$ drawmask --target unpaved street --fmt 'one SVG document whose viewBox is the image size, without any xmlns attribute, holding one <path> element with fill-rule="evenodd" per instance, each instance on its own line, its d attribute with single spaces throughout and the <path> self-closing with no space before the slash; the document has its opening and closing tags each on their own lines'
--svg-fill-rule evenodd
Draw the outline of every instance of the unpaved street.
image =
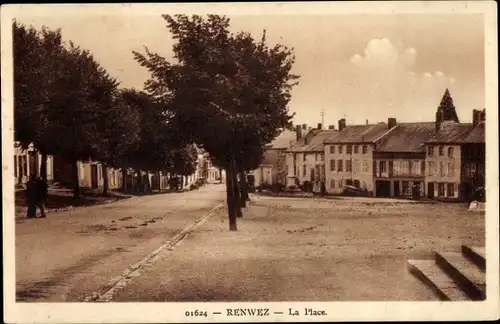
<svg viewBox="0 0 500 324">
<path fill-rule="evenodd" d="M 122 274 L 129 266 L 139 261 L 173 237 L 180 231 L 204 215 L 224 199 L 224 185 L 209 184 L 197 190 L 180 193 L 160 194 L 134 198 L 105 205 L 96 206 L 49 214 L 46 219 L 24 220 L 16 223 L 16 296 L 18 301 L 82 301 L 95 291 L 99 291 L 111 279 Z"/>
<path fill-rule="evenodd" d="M 464 204 L 422 203 L 391 199 L 345 198 L 327 199 L 305 199 L 260 197 L 254 196 L 251 204 L 244 212 L 244 219 L 238 219 L 238 232 L 229 232 L 225 210 L 221 211 L 188 237 L 172 251 L 161 253 L 158 261 L 117 296 L 116 301 L 332 301 L 373 301 L 438 300 L 431 291 L 409 274 L 406 268 L 406 260 L 430 257 L 433 250 L 454 250 L 462 244 L 484 245 L 484 213 L 467 212 Z"/>
</svg>

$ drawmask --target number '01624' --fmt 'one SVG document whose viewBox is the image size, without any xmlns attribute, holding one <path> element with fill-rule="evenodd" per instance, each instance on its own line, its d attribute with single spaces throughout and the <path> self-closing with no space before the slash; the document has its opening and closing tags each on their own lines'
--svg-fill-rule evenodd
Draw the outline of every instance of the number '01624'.
<svg viewBox="0 0 500 324">
<path fill-rule="evenodd" d="M 197 310 L 193 310 L 195 311 L 185 311 L 185 316 L 190 317 L 207 317 L 207 311 Z"/>
</svg>

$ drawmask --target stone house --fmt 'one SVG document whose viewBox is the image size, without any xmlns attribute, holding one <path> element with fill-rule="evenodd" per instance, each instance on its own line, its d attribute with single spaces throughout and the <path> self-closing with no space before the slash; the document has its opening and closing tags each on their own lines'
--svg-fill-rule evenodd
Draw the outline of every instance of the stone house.
<svg viewBox="0 0 500 324">
<path fill-rule="evenodd" d="M 374 195 L 378 197 L 409 197 L 415 194 L 422 196 L 424 191 L 425 175 L 425 151 L 424 142 L 430 138 L 434 132 L 435 127 L 434 122 L 406 123 L 396 123 L 396 119 L 392 119 L 392 122 L 397 124 L 383 137 L 373 154 L 375 170 L 374 174 L 375 190 Z"/>
<path fill-rule="evenodd" d="M 337 194 L 342 193 L 346 185 L 350 185 L 365 190 L 372 195 L 375 189 L 374 185 L 373 176 L 378 169 L 373 161 L 373 154 L 384 135 L 389 132 L 390 128 L 395 126 L 395 122 L 389 125 L 385 123 L 358 125 L 351 125 L 347 126 L 344 118 L 339 121 L 338 133 L 333 134 L 325 139 L 324 143 L 325 153 L 326 189 L 328 193 Z"/>
<path fill-rule="evenodd" d="M 334 135 L 338 132 L 334 129 L 322 130 L 320 123 L 317 129 L 313 130 L 302 140 L 297 143 L 292 148 L 287 151 L 288 174 L 287 179 L 287 185 L 301 185 L 306 182 L 325 181 L 325 159 L 324 140 L 329 137 Z"/>
<path fill-rule="evenodd" d="M 19 185 L 26 183 L 31 175 L 38 176 L 40 175 L 40 170 L 42 158 L 41 154 L 36 150 L 32 144 L 25 150 L 23 150 L 18 142 L 14 142 L 14 171 L 15 183 Z M 53 162 L 52 156 L 47 156 L 47 180 L 50 184 L 54 181 Z"/>
<path fill-rule="evenodd" d="M 473 112 L 473 123 L 471 132 L 464 138 L 461 144 L 461 184 L 459 190 L 459 198 L 462 200 L 468 199 L 474 190 L 479 187 L 484 187 L 485 183 L 485 111 L 475 110 Z"/>
<path fill-rule="evenodd" d="M 254 182 L 255 186 L 266 184 L 270 185 L 275 184 L 281 184 L 285 185 L 286 181 L 287 172 L 286 155 L 286 151 L 296 143 L 296 132 L 288 130 L 285 130 L 280 134 L 269 144 L 268 144 L 264 153 L 261 165 L 250 173 L 254 176 Z"/>
<path fill-rule="evenodd" d="M 452 121 L 437 121 L 437 131 L 429 140 L 425 142 L 426 155 L 425 159 L 426 165 L 425 192 L 428 198 L 436 198 L 459 199 L 459 188 L 461 181 L 461 156 L 462 154 L 461 149 L 462 143 L 472 129 L 472 124 L 468 123 L 459 123 Z"/>
</svg>

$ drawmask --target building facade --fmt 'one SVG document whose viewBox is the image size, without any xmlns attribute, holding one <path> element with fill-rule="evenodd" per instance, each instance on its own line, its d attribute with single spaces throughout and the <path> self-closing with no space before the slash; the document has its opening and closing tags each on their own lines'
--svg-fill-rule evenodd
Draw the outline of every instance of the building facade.
<svg viewBox="0 0 500 324">
<path fill-rule="evenodd" d="M 339 132 L 325 139 L 325 165 L 326 173 L 325 182 L 327 193 L 338 194 L 343 192 L 345 186 L 352 186 L 367 191 L 368 194 L 373 194 L 375 190 L 374 181 L 374 173 L 377 169 L 373 161 L 373 153 L 376 149 L 379 142 L 390 129 L 386 123 L 346 126 L 344 118 L 339 121 Z M 385 172 L 385 169 L 381 169 L 380 172 Z"/>
<path fill-rule="evenodd" d="M 434 133 L 434 122 L 418 123 L 397 123 L 394 118 L 393 121 L 396 125 L 381 140 L 377 148 L 373 153 L 374 163 L 374 176 L 375 190 L 374 195 L 378 197 L 408 197 L 423 196 L 425 192 L 425 150 L 424 143 Z"/>
<path fill-rule="evenodd" d="M 42 158 L 41 154 L 31 145 L 25 150 L 22 149 L 19 143 L 15 142 L 14 145 L 14 171 L 15 183 L 19 185 L 26 183 L 31 175 L 38 176 L 40 175 L 40 171 Z M 47 160 L 47 182 L 52 183 L 54 179 L 53 166 L 53 157 L 48 155 Z"/>
</svg>

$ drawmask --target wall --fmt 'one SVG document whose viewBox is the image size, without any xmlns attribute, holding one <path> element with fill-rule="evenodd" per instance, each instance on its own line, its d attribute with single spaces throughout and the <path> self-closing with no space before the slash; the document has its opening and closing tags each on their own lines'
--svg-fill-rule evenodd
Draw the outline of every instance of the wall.
<svg viewBox="0 0 500 324">
<path fill-rule="evenodd" d="M 461 178 L 461 152 L 460 145 L 426 145 L 425 170 L 426 168 L 425 183 L 425 194 L 429 197 L 428 187 L 430 182 L 434 183 L 434 188 L 433 197 L 440 197 L 459 198 L 459 186 Z M 444 187 L 445 191 L 444 195 L 439 193 L 439 187 L 438 183 L 445 183 Z M 454 188 L 452 194 L 448 194 L 447 184 L 453 184 Z M 448 148 L 453 147 L 453 153 L 451 157 L 448 156 Z M 441 175 L 440 170 L 440 163 L 443 163 L 443 167 L 444 175 Z M 439 147 L 443 146 L 443 155 L 439 155 Z M 429 147 L 433 148 L 432 155 L 429 155 Z M 449 170 L 449 163 L 451 163 L 452 170 Z"/>
<path fill-rule="evenodd" d="M 14 147 L 14 174 L 16 183 L 25 183 L 29 180 L 29 176 L 32 174 L 39 176 L 42 158 L 40 153 L 36 151 L 32 144 L 27 150 L 22 150 L 19 146 L 15 144 Z M 54 179 L 53 160 L 53 156 L 47 156 L 47 180 L 50 184 Z M 33 170 L 33 163 L 29 160 L 35 158 L 34 165 L 36 166 Z"/>
<path fill-rule="evenodd" d="M 329 193 L 341 193 L 348 180 L 359 180 L 361 189 L 366 188 L 368 192 L 373 192 L 374 188 L 373 173 L 373 144 L 366 144 L 366 153 L 363 153 L 362 144 L 358 145 L 358 153 L 355 153 L 354 146 L 351 154 L 347 152 L 347 144 L 342 144 L 342 153 L 339 153 L 339 148 L 340 144 L 327 144 L 325 147 L 325 152 L 326 188 Z M 348 173 L 346 166 L 346 160 L 352 160 L 352 171 Z M 342 171 L 338 171 L 338 160 L 342 160 L 343 167 Z M 331 171 L 331 160 L 335 160 L 335 169 Z M 331 153 L 331 146 L 335 147 L 334 153 Z M 363 168 L 363 161 L 367 164 L 366 169 Z"/>
<path fill-rule="evenodd" d="M 295 168 L 296 173 L 296 177 L 302 185 L 306 181 L 314 181 L 315 179 L 312 179 L 312 174 L 311 169 L 314 169 L 315 177 L 316 179 L 317 173 L 318 167 L 322 168 L 325 164 L 324 159 L 324 152 L 318 152 L 316 153 L 309 152 L 305 153 L 297 153 L 295 161 L 296 169 Z M 322 174 L 323 176 L 323 171 L 320 171 Z"/>
</svg>

